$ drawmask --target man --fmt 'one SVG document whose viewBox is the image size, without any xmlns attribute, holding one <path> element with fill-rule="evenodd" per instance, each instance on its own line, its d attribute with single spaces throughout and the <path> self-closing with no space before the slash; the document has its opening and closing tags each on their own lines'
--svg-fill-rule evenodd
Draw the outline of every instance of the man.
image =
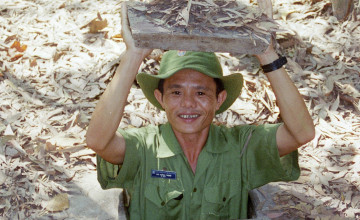
<svg viewBox="0 0 360 220">
<path fill-rule="evenodd" d="M 136 48 L 129 30 L 125 7 L 122 7 L 122 33 L 127 49 L 111 82 L 106 89 L 95 109 L 87 133 L 87 145 L 97 153 L 98 171 L 98 179 L 102 187 L 106 189 L 116 187 L 126 188 L 131 196 L 129 211 L 131 219 L 232 219 L 247 218 L 248 191 L 272 181 L 288 181 L 297 179 L 300 173 L 297 160 L 297 148 L 314 138 L 314 126 L 305 104 L 283 67 L 284 58 L 279 58 L 271 45 L 264 53 L 257 56 L 266 73 L 277 99 L 283 123 L 274 125 L 225 127 L 212 125 L 215 114 L 225 111 L 239 95 L 242 85 L 242 78 L 240 74 L 223 77 L 221 67 L 214 53 L 171 51 L 164 54 L 161 62 L 159 74 L 155 76 L 142 73 L 137 75 L 138 68 L 143 60 L 153 50 Z M 168 124 L 123 130 L 118 128 L 130 88 L 136 75 L 143 92 L 150 102 L 160 109 L 166 110 Z"/>
</svg>

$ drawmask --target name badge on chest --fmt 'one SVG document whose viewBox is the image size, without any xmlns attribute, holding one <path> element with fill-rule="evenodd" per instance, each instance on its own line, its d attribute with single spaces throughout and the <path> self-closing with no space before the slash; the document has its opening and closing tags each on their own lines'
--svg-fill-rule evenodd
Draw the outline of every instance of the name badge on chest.
<svg viewBox="0 0 360 220">
<path fill-rule="evenodd" d="M 151 170 L 151 177 L 154 178 L 172 179 L 176 179 L 176 172 L 172 171 L 155 170 Z"/>
</svg>

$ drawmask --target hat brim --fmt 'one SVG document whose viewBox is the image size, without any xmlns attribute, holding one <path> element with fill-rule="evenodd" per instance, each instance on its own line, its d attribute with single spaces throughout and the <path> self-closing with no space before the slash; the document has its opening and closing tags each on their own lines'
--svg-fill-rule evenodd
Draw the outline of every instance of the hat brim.
<svg viewBox="0 0 360 220">
<path fill-rule="evenodd" d="M 232 74 L 227 76 L 215 77 L 221 79 L 225 89 L 227 93 L 226 99 L 220 107 L 216 112 L 216 114 L 222 113 L 226 110 L 233 104 L 240 94 L 243 86 L 243 76 L 239 73 L 235 73 L 237 74 Z M 136 78 L 145 96 L 153 105 L 161 110 L 164 110 L 160 104 L 155 97 L 154 92 L 158 87 L 159 82 L 161 79 L 165 79 L 176 73 L 178 71 L 174 71 L 174 72 L 170 74 L 160 75 L 152 75 L 144 73 L 139 73 Z"/>
</svg>

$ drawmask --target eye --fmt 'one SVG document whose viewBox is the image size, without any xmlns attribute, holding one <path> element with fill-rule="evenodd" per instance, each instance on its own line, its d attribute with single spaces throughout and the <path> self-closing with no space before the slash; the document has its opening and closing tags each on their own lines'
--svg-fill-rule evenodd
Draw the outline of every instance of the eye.
<svg viewBox="0 0 360 220">
<path fill-rule="evenodd" d="M 179 92 L 181 91 L 172 91 L 171 94 L 178 95 L 182 94 Z"/>
<path fill-rule="evenodd" d="M 203 92 L 197 92 L 197 94 L 201 96 L 206 94 Z"/>
</svg>

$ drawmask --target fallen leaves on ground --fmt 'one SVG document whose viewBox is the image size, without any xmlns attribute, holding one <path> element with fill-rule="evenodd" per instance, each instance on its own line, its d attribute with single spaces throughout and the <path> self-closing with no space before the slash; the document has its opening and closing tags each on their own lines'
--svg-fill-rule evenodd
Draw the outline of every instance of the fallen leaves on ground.
<svg viewBox="0 0 360 220">
<path fill-rule="evenodd" d="M 120 1 L 44 1 L 4 0 L 1 6 L 0 27 L 2 31 L 0 39 L 0 212 L 6 218 L 35 219 L 42 216 L 52 216 L 45 213 L 47 206 L 42 202 L 70 192 L 72 179 L 86 170 L 95 170 L 94 153 L 88 150 L 84 143 L 86 128 L 98 99 L 113 75 L 125 46 L 120 40 Z M 316 126 L 316 136 L 314 140 L 300 149 L 300 164 L 302 172 L 300 179 L 291 183 L 274 183 L 280 190 L 271 195 L 276 205 L 267 209 L 268 217 L 288 219 L 309 219 L 339 217 L 359 218 L 360 196 L 360 147 L 359 60 L 360 22 L 353 16 L 340 23 L 332 14 L 330 1 L 276 0 L 274 4 L 274 16 L 284 32 L 276 34 L 282 52 L 288 59 L 288 72 L 305 100 Z M 254 58 L 246 55 L 235 57 L 225 53 L 218 54 L 226 74 L 241 72 L 244 76 L 244 88 L 241 95 L 230 109 L 216 117 L 216 122 L 231 126 L 243 124 L 256 124 L 280 122 L 278 107 L 269 83 Z M 151 123 L 157 124 L 166 122 L 166 116 L 148 103 L 138 86 L 134 85 L 130 92 L 121 127 L 140 127 Z M 157 50 L 142 64 L 141 71 L 156 73 L 162 52 Z M 103 24 L 91 31 L 89 25 L 94 20 L 107 21 L 107 25 Z"/>
</svg>

